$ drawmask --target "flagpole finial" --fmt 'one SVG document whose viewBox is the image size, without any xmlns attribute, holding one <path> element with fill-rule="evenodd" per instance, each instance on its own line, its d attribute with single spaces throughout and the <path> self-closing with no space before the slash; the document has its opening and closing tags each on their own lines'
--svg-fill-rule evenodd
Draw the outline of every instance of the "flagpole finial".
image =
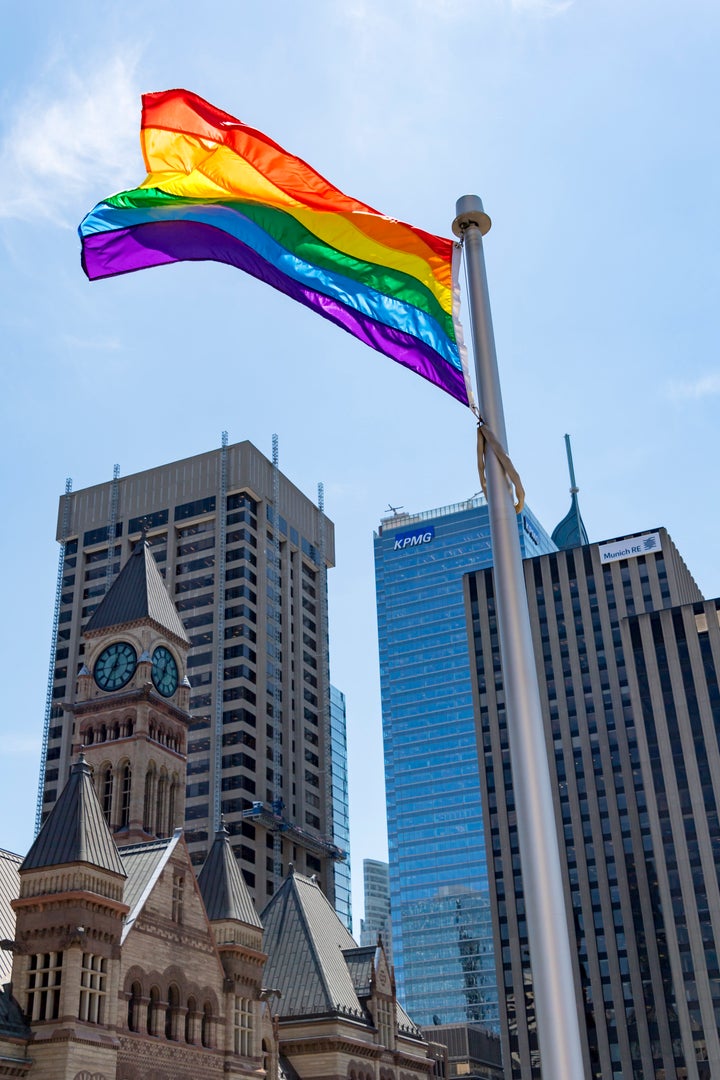
<svg viewBox="0 0 720 1080">
<path fill-rule="evenodd" d="M 475 225 L 479 228 L 483 236 L 487 234 L 491 227 L 491 219 L 484 211 L 482 201 L 478 195 L 464 195 L 456 201 L 456 217 L 452 224 L 452 228 L 455 235 L 461 238 L 468 226 Z"/>
</svg>

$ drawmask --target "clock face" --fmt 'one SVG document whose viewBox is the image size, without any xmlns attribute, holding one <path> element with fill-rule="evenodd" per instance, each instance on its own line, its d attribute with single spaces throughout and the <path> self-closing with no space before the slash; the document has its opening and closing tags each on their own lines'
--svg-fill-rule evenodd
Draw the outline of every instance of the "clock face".
<svg viewBox="0 0 720 1080">
<path fill-rule="evenodd" d="M 134 648 L 128 642 L 116 642 L 106 648 L 99 656 L 94 667 L 94 677 L 97 684 L 103 690 L 114 691 L 120 689 L 128 683 L 136 669 L 137 657 Z"/>
<path fill-rule="evenodd" d="M 158 646 L 155 650 L 152 657 L 152 680 L 159 693 L 165 697 L 172 697 L 178 685 L 178 669 L 174 658 L 170 651 L 164 646 Z"/>
</svg>

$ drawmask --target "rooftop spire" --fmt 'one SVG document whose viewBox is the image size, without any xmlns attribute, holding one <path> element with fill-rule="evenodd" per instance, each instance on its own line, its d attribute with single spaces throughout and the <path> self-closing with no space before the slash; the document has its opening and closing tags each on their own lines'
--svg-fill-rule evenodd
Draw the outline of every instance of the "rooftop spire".
<svg viewBox="0 0 720 1080">
<path fill-rule="evenodd" d="M 578 488 L 576 484 L 570 439 L 569 433 L 564 435 L 565 440 L 571 486 L 570 488 L 571 500 L 570 510 L 553 531 L 552 538 L 559 549 L 567 549 L 589 544 L 588 536 L 581 516 L 578 499 Z"/>
</svg>

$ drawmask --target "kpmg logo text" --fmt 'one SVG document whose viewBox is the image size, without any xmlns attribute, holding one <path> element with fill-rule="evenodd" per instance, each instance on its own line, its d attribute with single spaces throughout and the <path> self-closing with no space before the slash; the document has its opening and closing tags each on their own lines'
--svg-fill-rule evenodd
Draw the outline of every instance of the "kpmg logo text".
<svg viewBox="0 0 720 1080">
<path fill-rule="evenodd" d="M 434 537 L 434 527 L 431 526 L 426 528 L 417 530 L 397 536 L 394 541 L 393 551 L 397 551 L 415 547 L 431 542 Z"/>
</svg>

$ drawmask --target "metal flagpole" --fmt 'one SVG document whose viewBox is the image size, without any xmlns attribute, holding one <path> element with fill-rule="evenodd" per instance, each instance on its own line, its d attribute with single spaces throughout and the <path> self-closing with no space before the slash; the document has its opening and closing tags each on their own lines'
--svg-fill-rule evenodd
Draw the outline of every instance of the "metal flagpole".
<svg viewBox="0 0 720 1080">
<path fill-rule="evenodd" d="M 581 1080 L 585 1076 L 570 950 L 569 925 L 565 905 L 548 761 L 520 549 L 517 520 L 511 492 L 502 465 L 492 451 L 486 459 L 486 480 L 493 556 L 495 592 L 510 751 L 542 1073 L 547 1080 Z M 482 236 L 491 228 L 479 196 L 468 195 L 457 200 L 453 232 L 463 238 L 469 284 L 469 305 L 474 339 L 477 388 L 481 416 L 506 451 L 507 442 L 484 259 Z"/>
</svg>

